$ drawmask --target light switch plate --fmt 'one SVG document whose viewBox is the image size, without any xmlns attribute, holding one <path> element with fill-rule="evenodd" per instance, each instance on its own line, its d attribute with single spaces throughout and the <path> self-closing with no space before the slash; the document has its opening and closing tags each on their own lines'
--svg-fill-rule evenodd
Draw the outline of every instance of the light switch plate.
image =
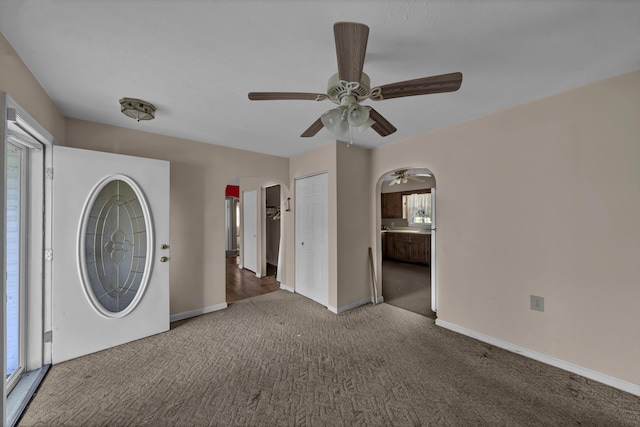
<svg viewBox="0 0 640 427">
<path fill-rule="evenodd" d="M 530 298 L 530 308 L 533 310 L 544 312 L 544 299 L 543 297 L 531 295 Z"/>
</svg>

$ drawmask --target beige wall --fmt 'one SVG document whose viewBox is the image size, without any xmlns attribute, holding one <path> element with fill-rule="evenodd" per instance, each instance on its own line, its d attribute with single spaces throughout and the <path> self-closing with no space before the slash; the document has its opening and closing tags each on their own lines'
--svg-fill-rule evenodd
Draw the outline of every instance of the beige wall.
<svg viewBox="0 0 640 427">
<path fill-rule="evenodd" d="M 372 192 L 378 195 L 372 207 L 378 214 L 370 234 L 380 262 L 377 230 L 379 226 L 379 178 L 388 171 L 404 167 L 425 167 L 433 171 L 437 180 L 437 247 L 439 282 L 438 319 L 640 385 L 640 309 L 640 132 L 640 70 L 414 138 L 380 147 L 372 153 Z M 531 311 L 528 304 L 531 294 L 545 297 L 545 312 Z"/>
<path fill-rule="evenodd" d="M 171 223 L 170 237 L 171 241 L 171 313 L 175 314 L 225 303 L 225 216 L 224 205 L 226 184 L 231 180 L 240 177 L 267 177 L 271 180 L 286 183 L 288 179 L 289 163 L 288 159 L 127 129 L 67 118 L 65 145 L 73 147 L 167 160 L 171 161 L 171 205 L 170 209 Z"/>
<path fill-rule="evenodd" d="M 44 90 L 3 35 L 0 32 L 0 91 L 6 92 L 58 141 L 63 141 L 65 136 L 65 127 L 63 115 Z"/>
<path fill-rule="evenodd" d="M 343 143 L 337 143 L 336 147 L 337 151 L 336 159 L 337 163 L 337 231 L 338 255 L 337 259 L 338 277 L 338 309 L 349 306 L 366 298 L 373 298 L 372 291 L 368 251 L 370 239 L 368 235 L 371 225 L 372 214 L 371 210 L 370 179 L 371 151 L 353 146 L 348 147 Z"/>
</svg>

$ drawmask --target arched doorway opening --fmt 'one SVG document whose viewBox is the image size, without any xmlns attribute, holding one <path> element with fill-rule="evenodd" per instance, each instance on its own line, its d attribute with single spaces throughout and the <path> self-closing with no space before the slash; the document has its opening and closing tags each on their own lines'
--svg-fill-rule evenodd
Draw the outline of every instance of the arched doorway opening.
<svg viewBox="0 0 640 427">
<path fill-rule="evenodd" d="M 382 266 L 381 276 L 382 284 L 382 295 L 386 303 L 435 319 L 437 301 L 435 275 L 435 194 L 436 182 L 432 172 L 425 168 L 403 168 L 391 171 L 381 177 L 380 194 L 381 205 L 380 210 Z"/>
</svg>

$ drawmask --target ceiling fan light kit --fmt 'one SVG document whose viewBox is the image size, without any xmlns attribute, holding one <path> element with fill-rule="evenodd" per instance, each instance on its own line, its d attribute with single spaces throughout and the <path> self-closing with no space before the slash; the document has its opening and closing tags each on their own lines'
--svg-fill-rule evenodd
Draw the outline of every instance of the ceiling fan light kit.
<svg viewBox="0 0 640 427">
<path fill-rule="evenodd" d="M 148 102 L 138 99 L 125 97 L 120 99 L 121 111 L 125 115 L 134 119 L 139 122 L 141 120 L 151 120 L 155 118 L 155 113 L 156 109 L 154 105 Z"/>
<path fill-rule="evenodd" d="M 370 117 L 370 112 L 368 107 L 362 106 L 355 101 L 353 96 L 345 96 L 341 98 L 345 102 L 338 107 L 324 113 L 321 117 L 322 124 L 332 133 L 340 139 L 347 140 L 351 143 L 352 139 L 350 132 L 354 129 L 362 132 L 370 127 L 375 123 Z"/>
<path fill-rule="evenodd" d="M 401 97 L 457 91 L 462 83 L 462 74 L 458 72 L 404 81 L 371 88 L 369 76 L 363 72 L 369 31 L 369 27 L 363 24 L 350 22 L 339 22 L 334 24 L 334 34 L 338 68 L 338 72 L 329 79 L 327 94 L 295 92 L 252 92 L 248 94 L 249 100 L 309 100 L 320 101 L 328 99 L 340 106 L 326 112 L 302 133 L 301 137 L 312 137 L 325 127 L 338 138 L 352 142 L 352 129 L 363 131 L 370 127 L 382 137 L 388 136 L 397 130 L 391 123 L 371 107 L 359 105 L 363 101 L 367 99 L 377 101 Z"/>
<path fill-rule="evenodd" d="M 412 173 L 407 170 L 401 170 L 394 172 L 387 177 L 392 178 L 388 185 L 391 186 L 403 184 L 407 184 L 410 180 L 418 182 L 424 182 L 424 180 L 416 177 L 431 177 L 432 175 L 428 173 Z"/>
</svg>

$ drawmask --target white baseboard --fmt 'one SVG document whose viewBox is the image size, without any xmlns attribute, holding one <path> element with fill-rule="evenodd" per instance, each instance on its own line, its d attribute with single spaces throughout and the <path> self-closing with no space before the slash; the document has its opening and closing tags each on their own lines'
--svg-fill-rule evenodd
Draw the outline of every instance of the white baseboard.
<svg viewBox="0 0 640 427">
<path fill-rule="evenodd" d="M 295 293 L 295 291 L 293 287 L 290 287 L 284 284 L 285 283 L 280 283 L 280 289 L 293 293 Z"/>
<path fill-rule="evenodd" d="M 170 316 L 170 322 L 172 322 L 189 318 L 208 313 L 225 309 L 228 307 L 227 302 L 206 307 L 199 309 L 188 311 L 174 314 Z"/>
<path fill-rule="evenodd" d="M 610 386 L 635 395 L 640 397 L 640 385 L 616 378 L 554 357 L 514 344 L 438 319 L 436 319 L 436 325 L 504 349 L 547 364 L 582 376 Z"/>
<path fill-rule="evenodd" d="M 373 303 L 373 297 L 367 297 L 362 299 L 346 305 L 338 308 L 331 306 L 326 307 L 333 313 L 338 314 L 369 303 Z M 377 300 L 379 304 L 384 301 L 383 297 L 381 295 Z"/>
</svg>

